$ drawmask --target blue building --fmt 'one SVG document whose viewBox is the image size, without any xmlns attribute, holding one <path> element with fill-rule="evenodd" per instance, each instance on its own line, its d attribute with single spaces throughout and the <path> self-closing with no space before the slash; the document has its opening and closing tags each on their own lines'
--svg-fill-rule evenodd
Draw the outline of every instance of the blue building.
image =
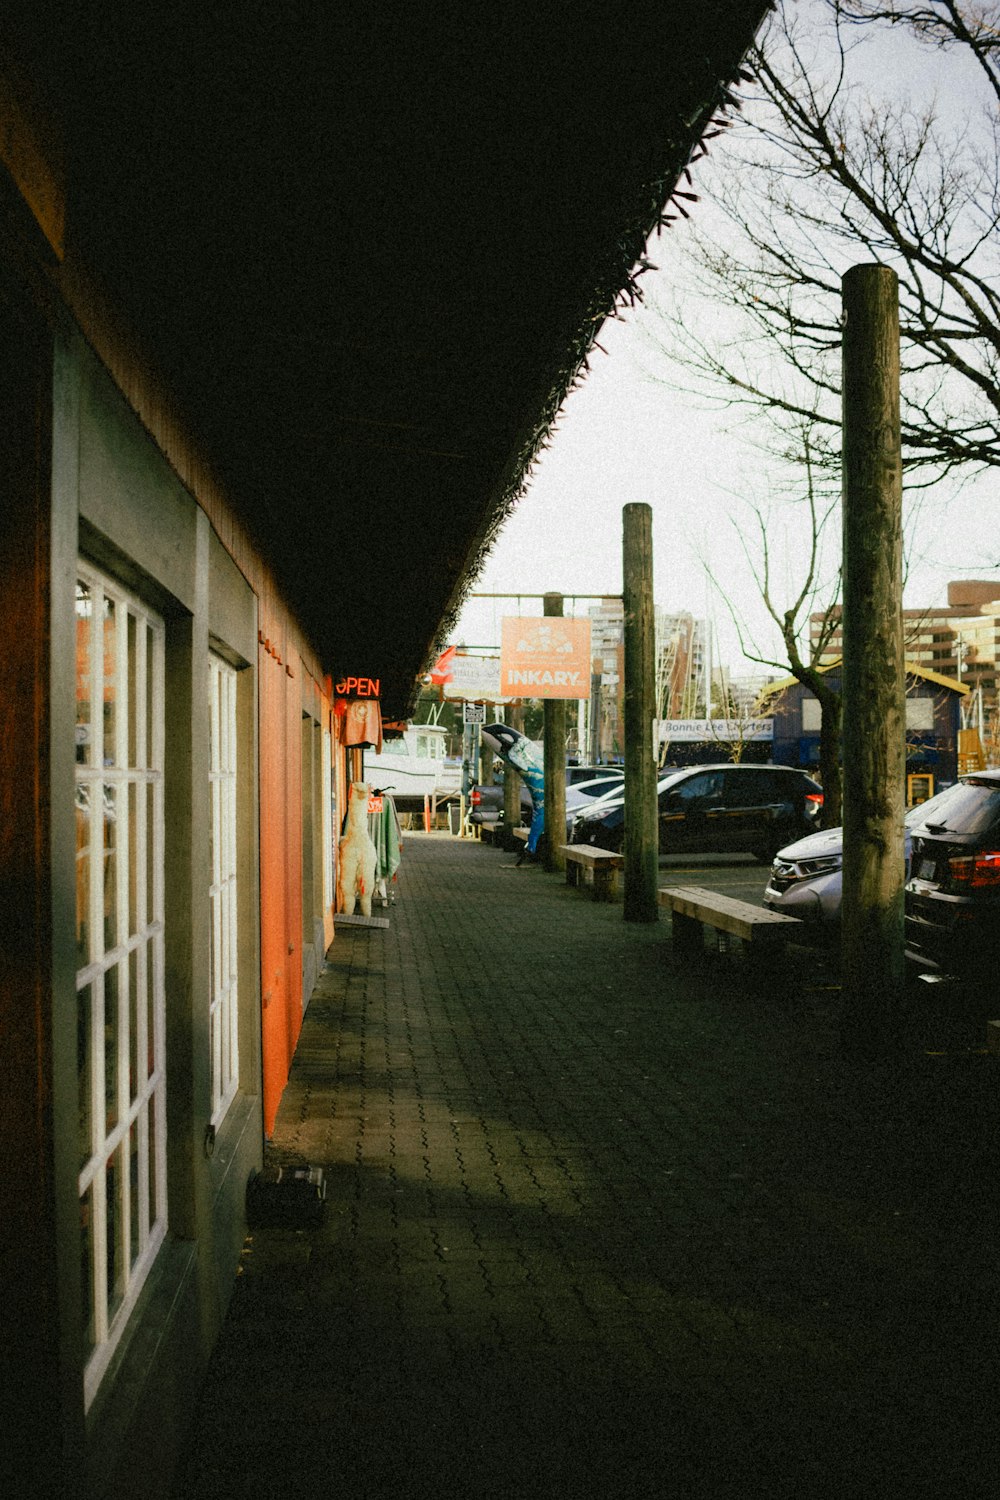
<svg viewBox="0 0 1000 1500">
<path fill-rule="evenodd" d="M 959 773 L 959 736 L 961 725 L 961 703 L 970 690 L 960 682 L 907 661 L 906 739 L 907 804 L 922 800 L 956 780 Z M 820 723 L 820 702 L 808 688 L 791 676 L 771 685 L 774 725 L 773 760 L 778 763 L 816 771 L 819 765 Z M 823 669 L 833 688 L 841 688 L 841 665 L 838 661 Z"/>
</svg>

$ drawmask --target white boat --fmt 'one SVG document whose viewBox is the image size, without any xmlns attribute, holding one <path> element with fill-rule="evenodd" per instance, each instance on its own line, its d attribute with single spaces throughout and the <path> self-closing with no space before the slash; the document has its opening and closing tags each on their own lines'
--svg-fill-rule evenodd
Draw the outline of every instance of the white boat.
<svg viewBox="0 0 1000 1500">
<path fill-rule="evenodd" d="M 401 736 L 384 737 L 380 753 L 367 749 L 364 753 L 364 776 L 372 787 L 389 791 L 400 810 L 422 810 L 425 797 L 441 799 L 458 794 L 461 786 L 461 764 L 445 759 L 447 732 L 443 726 L 422 724 L 409 726 Z"/>
</svg>

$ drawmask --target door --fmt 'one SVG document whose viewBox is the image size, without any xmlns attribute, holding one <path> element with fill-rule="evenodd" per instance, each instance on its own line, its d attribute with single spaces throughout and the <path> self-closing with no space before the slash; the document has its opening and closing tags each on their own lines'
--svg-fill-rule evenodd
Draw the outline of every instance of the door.
<svg viewBox="0 0 1000 1500">
<path fill-rule="evenodd" d="M 723 773 L 720 769 L 697 773 L 671 786 L 661 795 L 659 817 L 659 852 L 666 854 L 689 851 L 699 851 L 712 848 L 716 824 L 722 810 Z"/>
</svg>

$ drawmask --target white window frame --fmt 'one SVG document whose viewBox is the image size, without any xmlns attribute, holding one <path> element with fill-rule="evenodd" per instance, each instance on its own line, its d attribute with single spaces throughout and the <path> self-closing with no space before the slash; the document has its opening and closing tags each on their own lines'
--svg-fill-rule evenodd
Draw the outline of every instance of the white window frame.
<svg viewBox="0 0 1000 1500">
<path fill-rule="evenodd" d="M 88 719 L 77 730 L 76 794 L 79 824 L 78 929 L 87 933 L 87 956 L 76 977 L 78 998 L 89 992 L 89 1012 L 79 1000 L 78 1049 L 80 1056 L 80 1195 L 84 1322 L 89 1350 L 83 1373 L 85 1407 L 90 1407 L 167 1232 L 166 1061 L 163 905 L 164 622 L 137 598 L 82 560 L 77 577 L 90 592 L 90 615 L 78 608 L 79 698 L 89 704 Z M 105 704 L 113 704 L 113 731 L 105 732 Z M 104 626 L 105 603 L 113 606 L 113 625 Z M 89 1129 L 86 1119 L 83 1088 L 89 1089 Z M 113 874 L 114 902 L 108 902 L 106 888 Z M 116 1071 L 109 1097 L 108 1061 Z M 117 1200 L 109 1204 L 109 1179 Z M 115 1013 L 106 1013 L 116 992 Z M 116 1285 L 108 1288 L 112 1266 Z M 97 723 L 93 706 L 102 705 Z"/>
<path fill-rule="evenodd" d="M 209 657 L 210 780 L 212 869 L 209 894 L 211 943 L 209 1023 L 213 1128 L 219 1126 L 237 1094 L 239 1081 L 238 1013 L 237 870 L 237 672 L 213 652 Z"/>
</svg>

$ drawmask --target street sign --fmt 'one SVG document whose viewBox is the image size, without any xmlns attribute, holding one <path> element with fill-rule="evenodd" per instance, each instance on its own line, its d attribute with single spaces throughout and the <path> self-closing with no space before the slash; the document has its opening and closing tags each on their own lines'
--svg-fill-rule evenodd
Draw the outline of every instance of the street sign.
<svg viewBox="0 0 1000 1500">
<path fill-rule="evenodd" d="M 463 722 L 467 725 L 484 725 L 486 721 L 486 705 L 481 703 L 473 703 L 465 702 L 463 706 Z"/>
</svg>

